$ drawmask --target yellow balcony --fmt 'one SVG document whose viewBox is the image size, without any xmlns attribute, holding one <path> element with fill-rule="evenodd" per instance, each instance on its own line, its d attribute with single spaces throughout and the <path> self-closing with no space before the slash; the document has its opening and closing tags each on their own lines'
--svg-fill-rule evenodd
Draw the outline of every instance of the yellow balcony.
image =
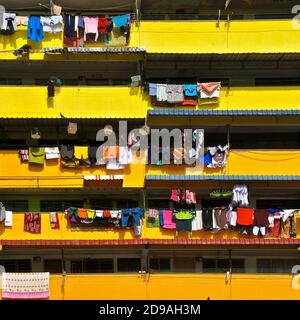
<svg viewBox="0 0 300 320">
<path fill-rule="evenodd" d="M 104 167 L 96 167 L 90 168 L 84 167 L 76 169 L 66 168 L 61 167 L 59 160 L 47 160 L 43 166 L 25 163 L 21 163 L 18 155 L 18 151 L 0 151 L 0 189 L 3 188 L 7 189 L 14 188 L 84 188 L 85 186 L 94 187 L 101 186 L 103 187 L 108 185 L 122 187 L 122 186 L 139 187 L 143 187 L 144 185 L 145 166 L 135 165 L 136 164 L 127 165 L 124 170 L 118 170 L 117 172 L 113 170 L 108 170 Z M 117 181 L 106 180 L 101 182 L 101 184 L 97 183 L 97 181 L 85 181 L 83 176 L 88 176 L 90 175 L 123 175 L 123 181 Z"/>
<path fill-rule="evenodd" d="M 124 299 L 133 300 L 156 300 L 164 300 L 168 299 L 181 300 L 184 292 L 184 299 L 191 300 L 205 300 L 209 297 L 212 300 L 250 300 L 255 299 L 260 300 L 271 299 L 269 300 L 295 299 L 299 300 L 299 290 L 295 290 L 291 287 L 292 275 L 264 274 L 236 274 L 232 275 L 230 283 L 226 283 L 224 274 L 153 274 L 149 275 L 125 274 L 70 274 L 63 279 L 62 275 L 50 275 L 50 300 L 106 300 L 113 299 L 120 300 Z M 161 290 L 161 288 L 168 288 L 168 290 Z M 1 298 L 1 287 L 0 289 L 0 300 Z"/>
<path fill-rule="evenodd" d="M 193 166 L 177 165 L 165 165 L 161 166 L 138 164 L 131 164 L 126 166 L 124 170 L 108 170 L 104 167 L 84 167 L 76 169 L 61 167 L 59 160 L 47 160 L 43 166 L 35 165 L 21 162 L 18 155 L 18 151 L 0 151 L 0 188 L 75 188 L 83 188 L 90 182 L 84 181 L 84 176 L 91 175 L 124 175 L 123 184 L 115 185 L 119 187 L 144 187 L 145 176 L 157 175 L 162 176 L 176 175 L 229 176 L 251 175 L 266 176 L 300 176 L 300 169 L 299 165 L 300 157 L 300 150 L 231 150 L 227 162 L 226 167 L 218 169 L 205 168 L 202 172 Z M 102 186 L 92 182 L 87 186 Z"/>
<path fill-rule="evenodd" d="M 125 118 L 130 119 L 137 118 L 141 119 L 146 118 L 148 110 L 173 109 L 196 110 L 300 110 L 300 104 L 299 94 L 300 90 L 300 86 L 278 87 L 223 87 L 221 91 L 221 96 L 218 103 L 210 104 L 203 103 L 199 98 L 199 103 L 197 107 L 175 107 L 169 108 L 155 107 L 151 105 L 151 100 L 147 91 L 143 91 L 142 88 L 132 88 L 124 86 L 96 87 L 64 87 L 56 88 L 56 93 L 54 98 L 47 98 L 47 87 L 23 86 L 0 86 L 1 105 L 3 106 L 1 112 L 1 118 L 37 118 L 60 119 L 62 114 L 67 118 Z M 158 117 L 156 124 L 171 125 L 178 120 L 173 117 Z M 200 117 L 195 116 L 198 122 Z M 191 117 L 191 122 L 195 117 Z M 204 117 L 209 121 L 208 117 Z"/>
<path fill-rule="evenodd" d="M 141 21 L 140 27 L 132 25 L 131 36 L 129 47 L 145 47 L 148 53 L 177 53 L 182 54 L 194 53 L 198 54 L 213 53 L 275 53 L 279 52 L 283 53 L 300 52 L 299 38 L 300 30 L 293 28 L 292 21 L 280 20 L 261 20 L 257 21 L 237 21 L 223 22 L 217 27 L 216 21 Z M 9 36 L 0 36 L 0 59 L 17 59 L 10 51 L 18 48 L 28 43 L 26 27 L 20 27 L 18 31 L 13 35 Z M 63 36 L 61 32 L 58 34 L 46 34 L 41 44 L 28 41 L 34 50 L 49 47 L 63 47 Z M 42 60 L 46 58 L 44 53 L 31 53 L 29 59 L 35 59 Z M 55 55 L 55 59 L 62 59 L 62 55 Z M 91 46 L 101 46 L 101 43 L 88 45 Z M 97 59 L 103 59 L 98 56 Z M 71 56 L 67 59 L 73 59 Z"/>
</svg>

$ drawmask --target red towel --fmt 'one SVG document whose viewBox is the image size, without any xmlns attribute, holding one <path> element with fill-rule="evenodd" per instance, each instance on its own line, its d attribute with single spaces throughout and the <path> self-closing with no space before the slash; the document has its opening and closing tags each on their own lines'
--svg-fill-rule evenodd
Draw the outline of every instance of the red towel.
<svg viewBox="0 0 300 320">
<path fill-rule="evenodd" d="M 108 19 L 106 18 L 98 18 L 98 31 L 101 33 L 105 33 L 107 29 L 108 25 Z"/>
<path fill-rule="evenodd" d="M 238 208 L 237 211 L 237 224 L 240 225 L 248 226 L 253 225 L 253 221 L 254 209 L 252 208 Z"/>
</svg>

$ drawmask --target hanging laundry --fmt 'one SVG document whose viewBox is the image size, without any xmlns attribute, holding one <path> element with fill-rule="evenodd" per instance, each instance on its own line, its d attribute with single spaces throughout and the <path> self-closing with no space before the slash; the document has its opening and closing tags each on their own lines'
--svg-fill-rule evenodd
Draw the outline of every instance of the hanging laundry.
<svg viewBox="0 0 300 320">
<path fill-rule="evenodd" d="M 109 24 L 108 23 L 108 19 L 105 17 L 99 17 L 98 20 L 98 32 L 101 33 L 105 33 Z"/>
<path fill-rule="evenodd" d="M 77 16 L 75 20 L 75 31 L 77 34 L 78 41 L 78 45 L 79 47 L 83 47 L 84 45 L 84 32 L 85 28 L 84 24 L 84 20 L 83 16 Z"/>
<path fill-rule="evenodd" d="M 180 189 L 173 189 L 172 188 L 171 193 L 170 199 L 174 201 L 175 202 L 179 203 L 180 201 Z"/>
<path fill-rule="evenodd" d="M 167 102 L 174 104 L 178 104 L 183 102 L 184 98 L 183 91 L 183 86 L 181 85 L 177 85 L 167 84 L 166 88 L 167 98 Z"/>
<path fill-rule="evenodd" d="M 14 13 L 0 13 L 1 17 L 0 19 L 2 22 L 1 27 L 0 34 L 5 35 L 10 35 L 16 32 L 17 31 L 16 14 Z"/>
<path fill-rule="evenodd" d="M 149 95 L 155 97 L 157 96 L 157 84 L 153 83 L 149 83 Z"/>
<path fill-rule="evenodd" d="M 196 213 L 194 210 L 186 209 L 174 209 L 174 213 L 173 213 L 177 221 L 178 220 L 184 220 L 193 219 Z"/>
<path fill-rule="evenodd" d="M 68 216 L 69 221 L 72 223 L 78 223 L 78 209 L 74 207 L 71 207 L 69 208 L 65 211 Z"/>
<path fill-rule="evenodd" d="M 165 84 L 157 84 L 157 97 L 156 95 L 157 101 L 167 101 L 168 97 L 167 99 L 167 85 Z"/>
<path fill-rule="evenodd" d="M 130 148 L 126 147 L 119 147 L 119 160 L 118 158 L 119 163 L 124 165 L 129 164 L 132 162 L 132 150 Z"/>
<path fill-rule="evenodd" d="M 214 208 L 214 213 L 213 211 L 216 221 L 217 229 L 221 230 L 229 228 L 228 227 L 228 221 L 227 212 L 225 208 Z"/>
<path fill-rule="evenodd" d="M 109 160 L 118 159 L 120 155 L 119 148 L 119 146 L 106 146 L 104 147 L 103 148 L 103 159 L 105 160 Z"/>
<path fill-rule="evenodd" d="M 129 209 L 122 209 L 122 214 L 121 223 L 122 227 L 127 227 L 128 225 L 129 217 L 133 217 L 133 220 L 136 226 L 140 226 L 141 224 L 141 218 L 143 217 L 144 213 L 143 209 L 139 208 L 133 208 Z"/>
<path fill-rule="evenodd" d="M 188 97 L 197 97 L 198 95 L 197 88 L 197 84 L 191 84 L 189 85 L 183 85 L 184 93 L 185 96 Z"/>
<path fill-rule="evenodd" d="M 78 208 L 78 218 L 81 219 L 86 219 L 87 217 L 87 209 L 82 208 Z"/>
<path fill-rule="evenodd" d="M 38 164 L 42 165 L 44 164 L 45 156 L 45 148 L 41 147 L 33 147 L 29 148 L 29 163 L 34 164 Z"/>
<path fill-rule="evenodd" d="M 176 229 L 176 222 L 173 217 L 173 211 L 171 210 L 164 210 L 162 211 L 163 223 L 163 228 L 168 229 Z"/>
<path fill-rule="evenodd" d="M 2 275 L 2 298 L 9 299 L 42 299 L 49 298 L 50 294 L 50 285 L 49 280 L 50 276 L 49 272 L 41 273 L 7 273 L 5 271 Z"/>
<path fill-rule="evenodd" d="M 124 15 L 120 16 L 116 16 L 112 17 L 114 25 L 118 28 L 125 27 L 129 25 L 130 23 L 130 16 L 128 15 Z"/>
<path fill-rule="evenodd" d="M 5 218 L 4 225 L 7 227 L 11 227 L 13 224 L 13 212 L 11 211 L 5 211 Z"/>
<path fill-rule="evenodd" d="M 40 21 L 43 27 L 43 31 L 47 33 L 57 33 L 62 32 L 63 21 L 63 17 L 59 15 L 55 16 L 55 15 L 53 16 L 44 16 L 40 18 Z"/>
<path fill-rule="evenodd" d="M 198 86 L 197 88 L 201 98 L 219 98 L 220 96 L 221 86 L 221 82 L 213 82 L 209 83 L 198 83 L 197 86 Z"/>
<path fill-rule="evenodd" d="M 203 231 L 212 231 L 213 229 L 213 218 L 212 209 L 210 208 L 204 208 L 202 211 Z"/>
<path fill-rule="evenodd" d="M 192 231 L 196 231 L 201 230 L 203 229 L 202 212 L 202 210 L 196 210 L 196 213 L 194 219 L 192 221 Z"/>
<path fill-rule="evenodd" d="M 74 38 L 75 34 L 75 16 L 65 14 L 64 17 L 64 36 L 68 38 Z"/>
<path fill-rule="evenodd" d="M 238 208 L 237 211 L 237 224 L 243 226 L 252 226 L 253 224 L 254 213 L 254 209 L 250 208 Z"/>
<path fill-rule="evenodd" d="M 56 5 L 52 3 L 51 6 L 51 14 L 54 15 L 61 15 L 62 9 L 62 7 L 58 5 Z"/>
<path fill-rule="evenodd" d="M 88 160 L 88 147 L 86 146 L 74 146 L 74 156 L 76 160 L 78 160 L 80 165 L 83 165 L 86 160 Z"/>
<path fill-rule="evenodd" d="M 44 37 L 44 34 L 43 27 L 40 21 L 40 17 L 38 16 L 30 16 L 28 22 L 28 28 L 27 35 L 28 39 L 33 40 L 31 41 L 41 42 Z"/>
<path fill-rule="evenodd" d="M 191 219 L 184 220 L 180 220 L 176 219 L 176 231 L 180 232 L 181 231 L 186 231 L 191 232 L 192 230 L 192 219 L 193 221 L 192 217 Z"/>
<path fill-rule="evenodd" d="M 46 146 L 45 151 L 46 160 L 54 159 L 58 159 L 60 158 L 60 154 L 59 149 L 58 147 L 47 147 Z"/>
<path fill-rule="evenodd" d="M 25 213 L 24 216 L 24 231 L 30 232 L 33 233 L 41 233 L 41 214 L 39 213 Z"/>
<path fill-rule="evenodd" d="M 27 149 L 21 149 L 23 150 L 19 150 L 19 156 L 21 160 L 21 162 L 27 162 L 29 159 L 29 150 Z"/>
<path fill-rule="evenodd" d="M 230 209 L 228 212 L 228 224 L 233 227 L 235 227 L 237 223 L 237 212 Z"/>
<path fill-rule="evenodd" d="M 269 224 L 268 231 L 268 235 L 274 237 L 278 237 L 280 236 L 281 226 L 282 215 L 281 212 L 275 210 L 275 211 L 268 209 L 269 216 L 268 219 Z"/>
<path fill-rule="evenodd" d="M 27 26 L 28 24 L 28 20 L 29 20 L 28 16 L 16 16 L 15 20 L 18 27 L 20 25 Z"/>
<path fill-rule="evenodd" d="M 91 17 L 85 16 L 84 19 L 85 30 L 84 31 L 84 41 L 86 42 L 88 38 L 87 38 L 90 33 L 91 37 L 91 41 L 96 41 L 98 37 L 98 17 Z"/>
<path fill-rule="evenodd" d="M 0 223 L 1 223 L 5 222 L 6 216 L 6 212 L 4 204 L 1 202 L 0 203 Z"/>
<path fill-rule="evenodd" d="M 74 146 L 65 145 L 61 145 L 60 148 L 61 158 L 64 165 L 71 162 L 72 163 L 73 161 L 73 164 L 75 159 L 74 150 Z"/>
<path fill-rule="evenodd" d="M 249 205 L 248 194 L 248 187 L 245 185 L 235 185 L 233 186 L 233 190 L 232 205 L 235 207 L 246 207 Z"/>
<path fill-rule="evenodd" d="M 57 212 L 50 212 L 50 224 L 52 229 L 59 229 L 60 225 L 59 224 L 59 217 Z"/>
<path fill-rule="evenodd" d="M 206 165 L 209 168 L 221 168 L 226 166 L 227 159 L 229 150 L 229 146 L 227 145 L 223 147 L 220 146 L 216 147 L 211 147 L 207 148 L 210 155 L 209 159 L 212 161 Z M 211 161 L 209 160 L 208 160 L 208 156 L 206 156 L 207 158 L 204 162 Z"/>
<path fill-rule="evenodd" d="M 184 96 L 184 101 L 183 99 L 182 105 L 187 106 L 197 106 L 198 102 L 198 97 L 196 96 L 197 97 Z"/>
</svg>

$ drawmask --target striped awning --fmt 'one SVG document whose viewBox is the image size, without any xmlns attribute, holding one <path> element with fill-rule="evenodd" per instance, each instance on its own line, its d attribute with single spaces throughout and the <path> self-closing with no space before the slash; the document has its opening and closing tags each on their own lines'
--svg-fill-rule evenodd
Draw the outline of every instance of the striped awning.
<svg viewBox="0 0 300 320">
<path fill-rule="evenodd" d="M 46 54 L 57 54 L 55 53 L 64 54 L 82 54 L 80 53 L 87 54 L 85 53 L 91 54 L 95 54 L 114 53 L 122 54 L 135 53 L 145 53 L 146 49 L 143 47 L 95 47 L 91 48 L 85 47 L 68 47 L 64 48 L 56 47 L 52 47 L 50 48 L 44 48 L 43 47 L 42 52 Z"/>
<path fill-rule="evenodd" d="M 278 175 L 225 175 L 147 175 L 145 180 L 152 181 L 163 181 L 161 180 L 168 181 L 173 180 L 188 181 L 192 180 L 197 181 L 218 180 L 227 181 L 265 181 L 300 181 L 300 175 L 290 175 L 288 176 Z"/>
<path fill-rule="evenodd" d="M 38 246 L 108 246 L 115 246 L 146 245 L 300 245 L 300 239 L 275 239 L 253 238 L 248 239 L 246 238 L 241 239 L 130 239 L 126 240 L 122 239 L 116 240 L 0 240 L 0 244 L 3 246 L 13 246 L 17 247 Z"/>
<path fill-rule="evenodd" d="M 172 109 L 161 109 L 159 110 L 149 110 L 148 113 L 149 116 L 254 116 L 252 115 L 259 116 L 267 116 L 288 115 L 300 115 L 300 110 L 283 110 L 285 109 L 277 110 L 264 110 L 260 109 L 254 110 L 194 110 Z"/>
</svg>

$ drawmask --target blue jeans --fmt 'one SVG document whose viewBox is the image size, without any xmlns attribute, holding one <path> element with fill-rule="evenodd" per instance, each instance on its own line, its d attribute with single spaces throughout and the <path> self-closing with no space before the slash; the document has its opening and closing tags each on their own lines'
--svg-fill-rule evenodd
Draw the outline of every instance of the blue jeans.
<svg viewBox="0 0 300 320">
<path fill-rule="evenodd" d="M 133 208 L 131 209 L 122 209 L 122 216 L 121 221 L 122 227 L 127 227 L 129 217 L 132 216 L 137 227 L 141 225 L 141 221 L 140 220 L 143 215 L 143 209 L 139 208 Z"/>
</svg>

